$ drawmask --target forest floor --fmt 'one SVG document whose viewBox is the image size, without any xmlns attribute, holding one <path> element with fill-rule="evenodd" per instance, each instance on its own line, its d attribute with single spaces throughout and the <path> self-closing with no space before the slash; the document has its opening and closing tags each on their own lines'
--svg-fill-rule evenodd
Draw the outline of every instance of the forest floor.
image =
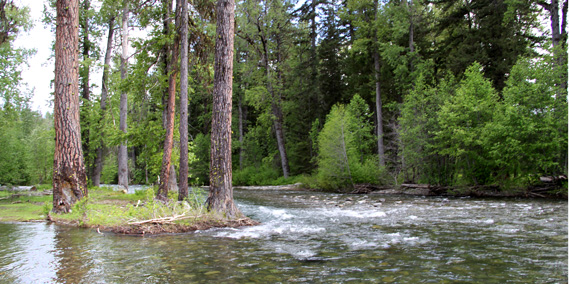
<svg viewBox="0 0 570 284">
<path fill-rule="evenodd" d="M 177 202 L 173 196 L 170 201 L 165 203 L 154 200 L 154 194 L 153 190 L 139 191 L 135 194 L 126 194 L 120 191 L 103 188 L 101 189 L 90 189 L 88 198 L 81 201 L 74 205 L 71 212 L 66 214 L 55 214 L 51 212 L 52 204 L 51 190 L 41 191 L 34 191 L 22 189 L 14 191 L 0 190 L 0 222 L 29 222 L 40 221 L 51 222 L 61 225 L 89 228 L 102 232 L 110 232 L 119 234 L 138 235 L 185 233 L 217 227 L 231 227 L 252 226 L 260 223 L 246 217 L 234 219 L 229 219 L 219 214 L 207 211 L 202 202 Z"/>
</svg>

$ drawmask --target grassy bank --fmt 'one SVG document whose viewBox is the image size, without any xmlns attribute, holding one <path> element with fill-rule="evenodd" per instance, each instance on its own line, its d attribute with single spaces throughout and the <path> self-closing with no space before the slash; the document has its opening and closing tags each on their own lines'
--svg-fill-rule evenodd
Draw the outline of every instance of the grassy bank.
<svg viewBox="0 0 570 284">
<path fill-rule="evenodd" d="M 179 233 L 218 227 L 234 227 L 258 224 L 249 218 L 229 220 L 220 214 L 208 211 L 204 206 L 206 193 L 199 190 L 194 190 L 186 201 L 177 202 L 174 193 L 166 203 L 160 202 L 154 199 L 155 194 L 153 189 L 138 191 L 134 194 L 127 194 L 107 188 L 91 188 L 88 197 L 75 204 L 70 214 L 51 214 L 52 204 L 52 197 L 49 191 L 22 191 L 16 192 L 0 191 L 0 221 L 26 221 L 45 220 L 57 223 L 96 229 L 100 231 L 107 231 L 124 234 L 136 234 Z"/>
</svg>

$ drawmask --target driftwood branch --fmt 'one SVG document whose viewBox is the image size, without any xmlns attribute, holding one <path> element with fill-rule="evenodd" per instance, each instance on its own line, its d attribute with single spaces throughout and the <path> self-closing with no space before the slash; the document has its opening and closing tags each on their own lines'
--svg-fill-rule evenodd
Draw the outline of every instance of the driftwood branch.
<svg viewBox="0 0 570 284">
<path fill-rule="evenodd" d="M 140 221 L 130 222 L 127 224 L 131 225 L 152 224 L 171 224 L 176 221 L 195 218 L 199 218 L 205 216 L 203 215 L 190 215 L 180 214 L 182 215 L 177 215 L 157 218 Z"/>
</svg>

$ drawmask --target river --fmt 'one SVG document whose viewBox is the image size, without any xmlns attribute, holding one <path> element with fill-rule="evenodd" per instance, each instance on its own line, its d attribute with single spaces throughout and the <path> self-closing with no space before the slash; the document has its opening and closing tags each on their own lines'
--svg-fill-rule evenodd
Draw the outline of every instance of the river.
<svg viewBox="0 0 570 284">
<path fill-rule="evenodd" d="M 0 283 L 492 283 L 568 283 L 568 202 L 564 200 L 494 199 L 361 195 L 348 195 L 299 191 L 270 190 L 266 191 L 236 190 L 235 194 L 240 210 L 252 218 L 263 223 L 259 226 L 234 229 L 215 229 L 186 234 L 145 237 L 125 236 L 42 223 L 0 223 Z"/>
</svg>

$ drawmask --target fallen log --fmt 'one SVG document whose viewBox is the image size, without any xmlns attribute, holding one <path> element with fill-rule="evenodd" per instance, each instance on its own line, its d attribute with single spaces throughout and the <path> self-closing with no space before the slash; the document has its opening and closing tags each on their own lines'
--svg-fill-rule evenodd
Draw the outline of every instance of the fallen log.
<svg viewBox="0 0 570 284">
<path fill-rule="evenodd" d="M 388 186 L 381 186 L 369 184 L 355 184 L 354 186 L 354 190 L 350 193 L 353 194 L 367 194 L 374 191 L 386 190 L 392 188 Z"/>
<path fill-rule="evenodd" d="M 432 187 L 431 185 L 427 184 L 401 184 L 400 186 L 404 188 L 415 188 L 428 189 Z"/>
</svg>

